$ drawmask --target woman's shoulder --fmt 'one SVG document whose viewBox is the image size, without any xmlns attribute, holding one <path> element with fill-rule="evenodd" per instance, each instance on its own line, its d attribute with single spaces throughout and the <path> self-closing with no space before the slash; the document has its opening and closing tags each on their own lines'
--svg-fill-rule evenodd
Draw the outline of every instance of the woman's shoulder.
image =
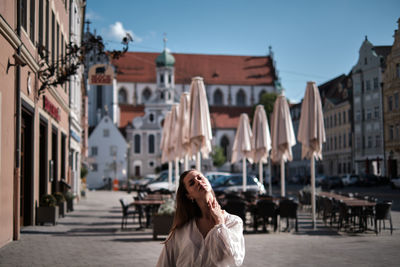
<svg viewBox="0 0 400 267">
<path fill-rule="evenodd" d="M 238 216 L 233 214 L 231 214 L 226 211 L 224 212 L 225 214 L 225 218 L 227 226 L 229 224 L 243 223 L 242 219 Z"/>
</svg>

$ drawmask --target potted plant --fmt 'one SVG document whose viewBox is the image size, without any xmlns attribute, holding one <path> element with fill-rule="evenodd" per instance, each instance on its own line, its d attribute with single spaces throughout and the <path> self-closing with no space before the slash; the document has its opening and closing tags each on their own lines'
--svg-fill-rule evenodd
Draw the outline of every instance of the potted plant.
<svg viewBox="0 0 400 267">
<path fill-rule="evenodd" d="M 59 216 L 59 208 L 56 201 L 55 197 L 51 195 L 47 194 L 45 195 L 44 195 L 40 198 L 39 207 L 36 208 L 36 224 L 38 224 L 42 225 L 45 223 L 51 223 L 54 225 L 56 224 Z"/>
<path fill-rule="evenodd" d="M 64 196 L 66 200 L 67 204 L 67 212 L 73 211 L 73 201 L 75 197 L 72 192 L 69 191 L 65 193 Z"/>
<path fill-rule="evenodd" d="M 65 200 L 64 196 L 61 192 L 57 192 L 53 194 L 56 200 L 57 204 L 59 208 L 59 217 L 64 217 L 66 213 L 67 209 L 67 204 Z"/>
<path fill-rule="evenodd" d="M 162 204 L 161 204 L 157 212 L 157 213 L 154 214 L 153 219 L 153 239 L 157 239 L 157 235 L 168 235 L 172 226 L 173 221 L 175 212 L 175 201 L 172 199 L 168 199 Z"/>
</svg>

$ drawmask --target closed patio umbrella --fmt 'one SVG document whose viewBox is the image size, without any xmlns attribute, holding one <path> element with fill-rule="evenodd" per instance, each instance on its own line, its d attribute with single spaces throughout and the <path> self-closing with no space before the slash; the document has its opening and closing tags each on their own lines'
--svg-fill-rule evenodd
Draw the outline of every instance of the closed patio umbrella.
<svg viewBox="0 0 400 267">
<path fill-rule="evenodd" d="M 231 164 L 235 163 L 241 159 L 243 160 L 243 191 L 246 191 L 247 176 L 246 165 L 246 158 L 251 164 L 253 161 L 253 154 L 251 144 L 252 133 L 250 127 L 248 115 L 243 112 L 240 116 L 239 124 L 236 133 L 233 145 L 232 151 L 232 155 Z"/>
<path fill-rule="evenodd" d="M 318 88 L 315 82 L 307 82 L 306 91 L 304 96 L 301 110 L 301 114 L 297 140 L 302 143 L 302 158 L 306 158 L 311 160 L 311 193 L 312 215 L 313 228 L 315 229 L 316 225 L 315 210 L 316 210 L 315 195 L 315 167 L 314 156 L 317 160 L 322 158 L 322 148 L 323 144 L 326 140 L 322 107 L 321 100 Z"/>
<path fill-rule="evenodd" d="M 179 123 L 179 108 L 178 104 L 174 104 L 171 109 L 170 124 L 170 133 L 168 141 L 168 148 L 169 162 L 175 162 L 175 171 L 174 175 L 175 179 L 176 189 L 177 191 L 178 186 L 179 178 L 178 180 L 179 170 L 179 156 L 177 148 L 179 142 L 178 137 L 179 132 L 177 127 Z"/>
<path fill-rule="evenodd" d="M 171 189 L 172 185 L 172 164 L 171 160 L 172 160 L 171 150 L 169 149 L 169 145 L 171 133 L 170 126 L 171 128 L 171 116 L 172 112 L 170 110 L 166 115 L 164 119 L 164 121 L 161 140 L 160 145 L 160 149 L 162 153 L 161 162 L 161 163 L 165 163 L 168 162 L 168 188 Z"/>
<path fill-rule="evenodd" d="M 288 104 L 285 95 L 281 95 L 277 97 L 275 102 L 271 122 L 271 140 L 272 142 L 271 159 L 273 162 L 280 163 L 281 167 L 281 196 L 285 197 L 285 184 L 284 163 L 287 161 L 292 161 L 292 148 L 296 143 L 291 117 Z"/>
<path fill-rule="evenodd" d="M 190 152 L 192 156 L 196 154 L 196 169 L 201 171 L 200 154 L 204 158 L 208 158 L 209 154 L 212 150 L 211 142 L 212 136 L 210 117 L 208 103 L 204 83 L 202 77 L 194 77 L 191 84 L 190 89 L 190 126 L 189 130 L 190 144 Z"/>
<path fill-rule="evenodd" d="M 184 158 L 184 170 L 188 170 L 189 166 L 188 165 L 188 157 L 190 153 L 190 139 L 189 134 L 190 118 L 190 114 L 189 103 L 190 105 L 189 93 L 185 92 L 181 94 L 179 108 L 179 122 L 177 126 L 178 134 L 177 152 L 179 159 Z"/>
<path fill-rule="evenodd" d="M 265 110 L 263 105 L 257 105 L 254 115 L 253 123 L 252 128 L 252 136 L 251 143 L 253 155 L 254 162 L 259 164 L 259 178 L 261 183 L 263 183 L 263 173 L 262 164 L 268 161 L 269 152 L 271 149 L 271 140 L 269 128 Z M 270 174 L 269 181 L 269 193 L 271 196 L 272 192 L 271 179 L 271 175 Z"/>
</svg>

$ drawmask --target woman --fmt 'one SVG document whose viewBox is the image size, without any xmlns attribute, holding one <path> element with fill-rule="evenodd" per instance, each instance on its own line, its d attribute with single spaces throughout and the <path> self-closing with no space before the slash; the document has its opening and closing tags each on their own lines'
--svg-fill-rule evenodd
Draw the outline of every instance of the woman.
<svg viewBox="0 0 400 267">
<path fill-rule="evenodd" d="M 176 199 L 177 205 L 174 220 L 171 231 L 165 243 L 157 264 L 157 266 L 240 266 L 244 260 L 245 248 L 243 234 L 243 223 L 241 219 L 222 210 L 216 199 L 215 195 L 208 180 L 198 170 L 191 170 L 181 173 Z"/>
</svg>

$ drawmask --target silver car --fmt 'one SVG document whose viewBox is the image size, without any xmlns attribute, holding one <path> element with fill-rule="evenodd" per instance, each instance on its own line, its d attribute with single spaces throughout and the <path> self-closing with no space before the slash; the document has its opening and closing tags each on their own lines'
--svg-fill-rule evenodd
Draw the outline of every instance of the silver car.
<svg viewBox="0 0 400 267">
<path fill-rule="evenodd" d="M 215 180 L 212 184 L 212 186 L 216 194 L 234 192 L 243 192 L 243 174 L 231 174 L 230 176 L 222 177 Z M 265 194 L 266 192 L 264 185 L 261 184 L 256 176 L 248 175 L 247 178 L 246 191 L 256 192 L 259 194 Z"/>
</svg>

